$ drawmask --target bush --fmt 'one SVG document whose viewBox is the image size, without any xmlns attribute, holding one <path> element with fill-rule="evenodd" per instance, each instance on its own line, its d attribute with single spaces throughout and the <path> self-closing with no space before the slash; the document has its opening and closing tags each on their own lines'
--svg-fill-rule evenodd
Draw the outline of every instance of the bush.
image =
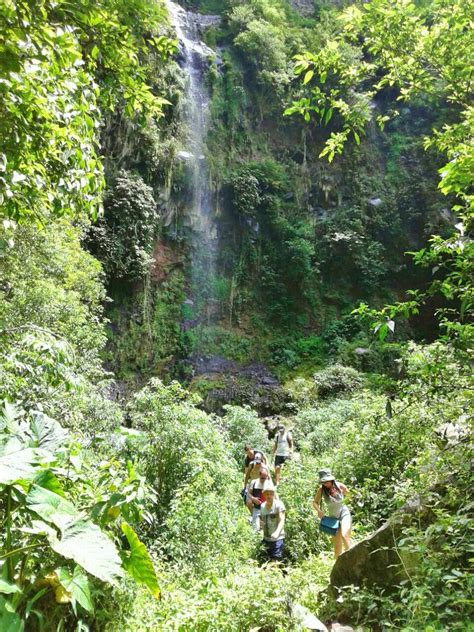
<svg viewBox="0 0 474 632">
<path fill-rule="evenodd" d="M 118 175 L 113 187 L 107 191 L 104 202 L 105 213 L 104 218 L 99 224 L 91 229 L 91 241 L 93 250 L 103 262 L 108 276 L 117 279 L 125 277 L 133 279 L 142 277 L 149 269 L 154 237 L 157 232 L 159 216 L 156 202 L 153 196 L 153 189 L 146 184 L 139 175 L 121 171 Z"/>
<path fill-rule="evenodd" d="M 350 342 L 344 341 L 339 345 L 337 353 L 338 361 L 345 365 L 355 368 L 356 370 L 368 373 L 385 373 L 385 374 L 398 377 L 399 369 L 399 361 L 403 351 L 403 345 L 399 343 L 382 343 L 375 341 L 370 342 L 366 339 L 360 339 Z"/>
<path fill-rule="evenodd" d="M 226 430 L 227 438 L 231 445 L 230 449 L 234 458 L 237 463 L 242 463 L 245 457 L 244 452 L 244 446 L 247 444 L 260 449 L 269 456 L 271 449 L 271 444 L 268 438 L 268 434 L 261 420 L 255 411 L 238 406 L 231 406 L 227 405 L 225 408 L 225 414 L 223 418 L 223 425 Z"/>
<path fill-rule="evenodd" d="M 294 408 L 298 410 L 301 409 L 306 409 L 311 407 L 316 403 L 317 397 L 317 390 L 313 380 L 310 380 L 302 377 L 298 377 L 291 380 L 284 385 L 286 391 L 288 392 L 290 400 Z"/>
<path fill-rule="evenodd" d="M 252 356 L 253 346 L 253 341 L 239 333 L 217 325 L 212 326 L 201 326 L 187 332 L 189 352 L 196 355 L 201 355 L 206 357 L 219 356 L 239 362 L 244 362 L 249 361 Z"/>
<path fill-rule="evenodd" d="M 292 336 L 284 336 L 274 337 L 269 344 L 270 361 L 274 364 L 279 365 L 289 369 L 294 368 L 300 364 L 310 364 L 317 365 L 322 362 L 324 355 L 324 344 L 322 340 L 319 336 L 313 335 L 306 337 L 302 337 L 297 334 Z"/>
<path fill-rule="evenodd" d="M 376 401 L 382 410 L 385 403 L 384 399 L 380 398 L 376 400 L 370 393 L 364 391 L 358 398 L 348 399 L 337 399 L 326 401 L 317 406 L 303 409 L 295 416 L 295 440 L 304 452 L 308 452 L 315 456 L 322 456 L 330 452 L 334 448 L 340 445 L 344 435 L 346 426 L 352 421 L 359 426 L 363 426 L 363 419 L 372 411 Z"/>
<path fill-rule="evenodd" d="M 179 490 L 203 472 L 208 476 L 213 489 L 220 494 L 225 494 L 231 477 L 231 456 L 218 427 L 206 413 L 195 407 L 200 400 L 198 396 L 190 394 L 176 382 L 166 387 L 159 379 L 153 378 L 148 385 L 132 397 L 128 409 L 133 429 L 141 431 L 129 437 L 128 447 L 157 493 L 159 501 L 156 511 L 157 525 L 165 518 Z"/>
<path fill-rule="evenodd" d="M 313 375 L 313 379 L 316 385 L 319 397 L 323 398 L 330 396 L 338 395 L 342 393 L 352 393 L 363 385 L 363 377 L 358 371 L 351 367 L 346 367 L 338 364 L 334 364 Z"/>
<path fill-rule="evenodd" d="M 190 482 L 178 488 L 169 508 L 165 523 L 165 530 L 160 539 L 160 548 L 163 555 L 172 560 L 177 570 L 182 573 L 202 576 L 224 573 L 252 556 L 254 546 L 246 516 L 240 503 L 241 479 L 232 463 L 220 462 L 219 466 L 227 478 L 227 485 L 219 487 L 215 485 L 215 481 L 205 468 L 194 474 Z"/>
</svg>

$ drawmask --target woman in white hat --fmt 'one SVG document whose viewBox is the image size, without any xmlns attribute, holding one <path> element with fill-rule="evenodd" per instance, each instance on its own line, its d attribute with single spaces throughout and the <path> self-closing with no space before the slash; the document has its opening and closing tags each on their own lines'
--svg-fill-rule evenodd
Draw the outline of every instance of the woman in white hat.
<svg viewBox="0 0 474 632">
<path fill-rule="evenodd" d="M 335 480 L 335 478 L 329 470 L 319 470 L 319 479 L 320 485 L 317 490 L 313 500 L 313 505 L 320 519 L 325 515 L 321 508 L 322 499 L 324 499 L 327 510 L 327 515 L 339 520 L 339 528 L 336 535 L 332 536 L 334 547 L 335 560 L 342 553 L 342 549 L 348 550 L 351 546 L 352 519 L 349 509 L 344 502 L 344 498 L 348 493 L 347 487 L 342 483 Z"/>
<path fill-rule="evenodd" d="M 260 513 L 260 519 L 263 532 L 263 538 L 267 553 L 271 560 L 280 561 L 283 559 L 284 551 L 284 542 L 285 506 L 281 500 L 276 496 L 275 488 L 271 480 L 267 480 L 264 485 L 263 494 L 265 501 L 261 506 Z"/>
</svg>

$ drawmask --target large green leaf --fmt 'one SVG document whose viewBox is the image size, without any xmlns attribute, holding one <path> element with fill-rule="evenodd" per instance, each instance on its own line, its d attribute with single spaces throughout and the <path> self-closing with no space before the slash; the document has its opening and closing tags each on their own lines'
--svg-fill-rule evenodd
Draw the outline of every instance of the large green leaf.
<svg viewBox="0 0 474 632">
<path fill-rule="evenodd" d="M 0 412 L 0 430 L 6 429 L 11 432 L 15 432 L 18 426 L 16 419 L 20 416 L 20 413 L 16 407 L 5 399 L 3 403 L 3 408 Z"/>
<path fill-rule="evenodd" d="M 61 539 L 52 536 L 48 538 L 51 546 L 55 552 L 67 558 L 72 559 L 89 573 L 105 582 L 114 583 L 123 576 L 120 557 L 114 544 L 98 526 L 86 519 L 80 518 L 70 522 L 61 529 Z"/>
<path fill-rule="evenodd" d="M 68 435 L 67 431 L 55 420 L 51 418 L 39 411 L 32 412 L 32 420 L 28 434 L 29 434 L 37 446 L 50 451 L 54 453 L 59 447 L 63 446 Z"/>
<path fill-rule="evenodd" d="M 54 551 L 68 559 L 72 559 L 90 573 L 101 580 L 113 583 L 119 578 L 123 576 L 120 557 L 114 544 L 100 528 L 89 520 L 81 516 L 73 504 L 57 494 L 37 485 L 33 485 L 26 498 L 27 507 L 36 513 L 44 520 L 53 524 L 61 530 L 61 539 L 53 532 L 48 534 L 48 540 Z"/>
<path fill-rule="evenodd" d="M 49 461 L 51 458 L 51 454 L 34 448 L 26 448 L 17 438 L 13 437 L 1 446 L 0 444 L 0 484 L 7 485 L 15 483 L 22 480 L 26 481 L 30 481 L 34 479 L 38 472 L 40 462 Z"/>
<path fill-rule="evenodd" d="M 126 536 L 130 546 L 130 554 L 124 560 L 124 567 L 137 582 L 145 585 L 150 591 L 152 595 L 158 599 L 160 598 L 160 590 L 152 561 L 145 545 L 141 542 L 131 526 L 124 522 L 121 526 L 122 530 Z"/>
<path fill-rule="evenodd" d="M 0 593 L 5 594 L 10 594 L 22 592 L 18 585 L 15 584 L 7 581 L 4 579 L 0 578 Z"/>
<path fill-rule="evenodd" d="M 93 611 L 93 605 L 89 585 L 88 576 L 83 572 L 79 566 L 76 566 L 72 575 L 71 575 L 69 570 L 65 568 L 59 568 L 56 572 L 60 583 L 71 596 L 71 599 L 74 610 L 75 608 L 75 602 L 79 603 L 86 611 L 92 613 Z"/>
<path fill-rule="evenodd" d="M 33 484 L 38 486 L 49 490 L 61 496 L 65 496 L 64 490 L 59 480 L 54 473 L 50 470 L 43 470 L 34 478 Z"/>
<path fill-rule="evenodd" d="M 1 632 L 24 632 L 24 624 L 21 620 L 19 616 L 15 611 L 13 607 L 9 601 L 0 596 L 0 628 Z"/>
<path fill-rule="evenodd" d="M 76 509 L 73 504 L 58 494 L 51 491 L 50 490 L 35 484 L 31 488 L 26 498 L 26 503 L 29 509 L 35 512 L 44 520 L 52 523 L 61 529 L 74 519 L 79 518 L 79 513 Z"/>
</svg>

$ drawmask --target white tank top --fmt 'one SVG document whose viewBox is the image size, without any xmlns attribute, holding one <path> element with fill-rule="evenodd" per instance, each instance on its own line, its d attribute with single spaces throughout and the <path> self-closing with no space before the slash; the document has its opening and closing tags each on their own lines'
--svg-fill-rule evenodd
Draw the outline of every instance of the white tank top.
<svg viewBox="0 0 474 632">
<path fill-rule="evenodd" d="M 278 432 L 276 439 L 277 446 L 275 454 L 278 456 L 289 456 L 290 452 L 290 446 L 288 440 L 288 432 L 285 432 L 282 437 Z"/>
</svg>

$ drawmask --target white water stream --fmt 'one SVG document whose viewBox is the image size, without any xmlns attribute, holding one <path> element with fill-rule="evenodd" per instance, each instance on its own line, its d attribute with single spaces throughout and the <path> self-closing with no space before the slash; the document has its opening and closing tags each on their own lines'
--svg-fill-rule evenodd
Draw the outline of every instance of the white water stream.
<svg viewBox="0 0 474 632">
<path fill-rule="evenodd" d="M 192 192 L 190 204 L 185 213 L 185 221 L 190 230 L 192 261 L 191 274 L 194 298 L 196 299 L 201 316 L 209 322 L 213 309 L 213 281 L 215 274 L 215 269 L 217 246 L 217 235 L 214 220 L 214 201 L 210 186 L 208 168 L 206 157 L 206 139 L 208 131 L 210 94 L 206 82 L 206 73 L 209 65 L 208 58 L 214 53 L 201 40 L 202 29 L 216 22 L 219 18 L 215 16 L 206 16 L 185 10 L 174 2 L 168 1 L 167 6 L 179 41 L 181 64 L 187 76 L 186 89 L 186 102 L 184 114 L 187 131 L 187 144 L 178 154 L 179 159 L 186 161 L 192 182 L 190 188 Z"/>
</svg>

